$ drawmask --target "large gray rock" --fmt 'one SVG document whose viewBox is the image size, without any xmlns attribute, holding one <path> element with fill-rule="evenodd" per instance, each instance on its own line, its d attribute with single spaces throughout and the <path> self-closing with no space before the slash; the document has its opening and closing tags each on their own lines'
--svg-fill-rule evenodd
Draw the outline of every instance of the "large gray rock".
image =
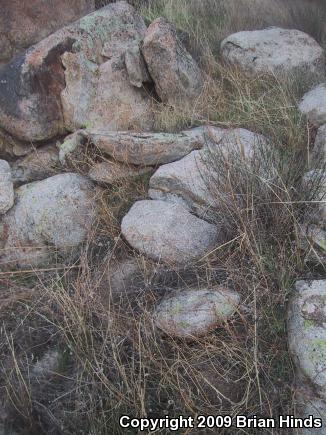
<svg viewBox="0 0 326 435">
<path fill-rule="evenodd" d="M 12 178 L 15 186 L 41 180 L 53 176 L 62 170 L 59 160 L 59 149 L 53 144 L 36 149 L 23 158 L 19 159 L 12 164 Z"/>
<path fill-rule="evenodd" d="M 249 31 L 242 31 L 231 35 L 222 41 L 221 46 L 222 57 L 228 62 L 238 65 L 251 74 L 268 73 L 276 74 L 283 73 L 296 73 L 325 74 L 325 55 L 323 50 L 313 38 L 306 34 L 298 30 L 292 30 L 273 27 L 268 29 Z"/>
<path fill-rule="evenodd" d="M 0 232 L 0 246 L 4 249 L 0 250 L 0 262 L 2 266 L 11 269 L 18 267 L 36 267 L 50 263 L 58 256 L 75 258 L 78 253 L 81 243 L 85 240 L 90 226 L 96 216 L 96 204 L 94 187 L 91 181 L 79 175 L 71 173 L 57 175 L 46 179 L 22 186 L 16 190 L 16 199 L 14 207 L 2 218 L 2 235 Z"/>
<path fill-rule="evenodd" d="M 262 150 L 267 147 L 267 140 L 262 136 L 244 129 L 232 129 L 226 130 L 211 127 L 207 129 L 205 147 L 201 150 L 195 150 L 181 160 L 168 164 L 159 167 L 150 180 L 149 187 L 149 196 L 154 199 L 166 200 L 182 204 L 198 214 L 201 217 L 205 216 L 211 208 L 217 207 L 216 186 L 219 185 L 219 177 L 218 168 L 215 168 L 214 162 L 214 158 L 223 159 L 225 164 L 236 164 L 237 160 L 241 159 L 241 164 L 245 165 L 246 161 L 250 165 L 255 158 L 259 158 Z"/>
<path fill-rule="evenodd" d="M 222 325 L 236 310 L 240 300 L 239 294 L 224 287 L 220 287 L 214 290 L 212 289 L 186 290 L 162 300 L 157 307 L 153 317 L 155 324 L 167 334 L 173 336 L 184 338 L 188 338 L 200 336 L 206 334 L 218 325 Z"/>
<path fill-rule="evenodd" d="M 156 201 L 145 200 L 137 202 L 132 206 L 127 215 L 123 218 L 121 226 L 122 234 L 130 244 L 134 248 L 145 254 L 149 257 L 157 261 L 162 261 L 169 264 L 175 264 L 184 265 L 193 261 L 198 260 L 210 251 L 219 242 L 219 232 L 218 228 L 196 217 L 191 214 L 181 206 L 163 201 Z"/>
<path fill-rule="evenodd" d="M 26 53 L 18 57 L 0 69 L 0 124 L 7 132 L 24 141 L 38 141 L 47 140 L 68 130 L 73 131 L 82 127 L 104 127 L 113 129 L 150 128 L 152 121 L 150 114 L 151 100 L 144 89 L 133 87 L 129 80 L 124 58 L 127 50 L 138 45 L 145 35 L 146 27 L 143 20 L 127 2 L 117 2 L 109 5 L 56 32 L 29 49 Z"/>
<path fill-rule="evenodd" d="M 55 0 L 51 1 L 37 0 L 30 0 L 26 2 L 19 0 L 1 0 L 0 28 L 0 65 L 7 62 L 13 57 L 46 37 L 53 32 L 89 13 L 95 9 L 95 4 L 94 0 L 73 0 L 68 2 L 65 0 Z"/>
<path fill-rule="evenodd" d="M 169 133 L 135 133 L 126 131 L 124 132 L 111 132 L 106 130 L 88 130 L 88 136 L 91 142 L 105 154 L 109 155 L 118 161 L 129 164 L 149 166 L 171 162 L 179 159 L 190 153 L 193 150 L 203 147 L 205 140 L 205 129 L 201 127 L 175 134 Z"/>
<path fill-rule="evenodd" d="M 326 124 L 326 83 L 322 83 L 311 90 L 304 95 L 299 105 L 299 109 L 302 113 L 306 115 L 308 119 L 314 126 L 319 127 L 324 124 Z"/>
<path fill-rule="evenodd" d="M 13 206 L 14 202 L 14 193 L 12 177 L 11 169 L 7 161 L 3 160 L 0 160 L 0 215 L 5 213 Z"/>
<path fill-rule="evenodd" d="M 196 62 L 188 52 L 178 37 L 174 26 L 168 22 L 165 18 L 157 18 L 149 27 L 143 42 L 142 51 L 150 74 L 153 79 L 157 93 L 163 102 L 172 104 L 179 101 L 188 102 L 192 102 L 200 95 L 203 84 L 203 76 Z"/>
<path fill-rule="evenodd" d="M 316 280 L 314 281 L 298 281 L 295 285 L 295 292 L 289 305 L 288 324 L 288 331 L 289 347 L 294 359 L 294 362 L 300 374 L 306 381 L 314 386 L 316 391 L 322 398 L 326 399 L 326 280 Z"/>
</svg>

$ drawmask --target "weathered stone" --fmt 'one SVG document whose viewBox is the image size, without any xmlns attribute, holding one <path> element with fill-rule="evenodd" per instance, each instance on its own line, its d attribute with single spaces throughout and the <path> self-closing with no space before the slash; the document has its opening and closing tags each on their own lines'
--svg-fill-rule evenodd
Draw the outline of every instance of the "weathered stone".
<svg viewBox="0 0 326 435">
<path fill-rule="evenodd" d="M 134 86 L 138 87 L 142 87 L 144 83 L 150 83 L 151 81 L 145 62 L 140 51 L 140 46 L 134 46 L 126 51 L 125 56 L 125 65 L 127 70 L 129 82 Z"/>
<path fill-rule="evenodd" d="M 146 29 L 145 23 L 132 7 L 124 1 L 110 4 L 51 35 L 0 69 L 0 124 L 7 132 L 24 141 L 42 141 L 52 138 L 69 130 L 73 131 L 81 127 L 90 126 L 126 129 L 136 127 L 142 128 L 149 127 L 151 100 L 143 90 L 132 86 L 129 82 L 124 60 L 125 52 L 132 47 L 137 46 L 144 36 Z"/>
<path fill-rule="evenodd" d="M 73 0 L 68 2 L 64 0 L 45 1 L 41 0 L 30 0 L 26 3 L 19 0 L 2 0 L 1 4 L 0 25 L 0 65 L 9 61 L 13 56 L 18 54 L 46 37 L 53 32 L 89 13 L 95 9 L 94 0 Z"/>
<path fill-rule="evenodd" d="M 12 165 L 12 178 L 15 186 L 41 180 L 52 176 L 58 173 L 62 168 L 59 161 L 59 151 L 56 145 L 48 145 L 36 149 L 29 154 L 27 156 L 16 161 Z"/>
<path fill-rule="evenodd" d="M 135 133 L 126 131 L 124 132 L 111 132 L 104 130 L 89 130 L 88 134 L 91 141 L 96 146 L 104 153 L 109 155 L 118 161 L 129 164 L 149 166 L 175 161 L 188 154 L 195 149 L 201 148 L 205 142 L 205 130 L 201 127 L 175 134 L 169 133 Z"/>
<path fill-rule="evenodd" d="M 193 102 L 201 94 L 203 83 L 203 76 L 201 71 L 196 62 L 188 52 L 178 37 L 174 26 L 168 22 L 165 18 L 157 18 L 149 27 L 143 42 L 142 51 L 150 74 L 154 82 L 157 93 L 163 102 L 171 104 L 182 101 L 184 104 Z"/>
<path fill-rule="evenodd" d="M 13 186 L 11 169 L 7 161 L 3 160 L 0 160 L 0 215 L 5 213 L 13 206 L 14 202 L 14 191 Z"/>
<path fill-rule="evenodd" d="M 244 129 L 235 129 L 225 130 L 217 128 L 208 128 L 206 136 L 206 143 L 203 149 L 199 151 L 195 150 L 181 160 L 168 164 L 159 167 L 150 180 L 149 187 L 149 196 L 154 199 L 166 200 L 182 204 L 193 211 L 201 217 L 206 216 L 210 209 L 218 206 L 215 192 L 211 190 L 211 185 L 218 185 L 218 171 L 214 166 L 214 159 L 216 155 L 225 160 L 225 165 L 229 160 L 230 164 L 235 164 L 236 159 L 240 159 L 243 166 L 247 160 L 249 165 L 259 155 L 262 148 L 267 146 L 267 141 L 263 136 L 256 134 Z"/>
<path fill-rule="evenodd" d="M 313 38 L 306 34 L 298 30 L 293 30 L 274 27 L 268 29 L 249 31 L 242 31 L 231 35 L 222 41 L 221 46 L 222 57 L 228 62 L 238 65 L 251 74 L 268 73 L 276 74 L 283 73 L 307 73 L 321 75 L 325 73 L 325 55 L 323 50 Z"/>
<path fill-rule="evenodd" d="M 295 285 L 295 292 L 290 303 L 288 319 L 288 331 L 289 347 L 294 359 L 294 362 L 301 376 L 315 387 L 322 398 L 326 398 L 326 280 L 316 280 L 314 281 L 297 281 Z"/>
<path fill-rule="evenodd" d="M 315 141 L 314 147 L 311 154 L 311 159 L 314 166 L 318 168 L 318 167 L 322 168 L 325 166 L 326 158 L 326 124 L 324 125 L 323 125 L 318 129 Z"/>
<path fill-rule="evenodd" d="M 0 69 L 0 125 L 8 132 L 22 141 L 40 141 L 49 139 L 64 132 L 64 128 L 60 95 L 65 86 L 63 69 L 60 58 L 61 54 L 72 48 L 74 39 L 71 32 L 60 31 L 52 35 L 30 49 L 23 55 L 17 57 Z"/>
<path fill-rule="evenodd" d="M 304 95 L 299 105 L 299 109 L 302 113 L 306 115 L 308 119 L 314 126 L 319 127 L 324 124 L 326 124 L 326 83 L 322 83 L 311 90 Z"/>
<path fill-rule="evenodd" d="M 99 163 L 95 164 L 90 170 L 88 174 L 89 178 L 98 183 L 111 184 L 123 181 L 124 180 L 129 180 L 133 178 L 138 177 L 152 171 L 152 168 L 141 168 L 129 166 L 115 162 L 106 161 Z"/>
<path fill-rule="evenodd" d="M 0 158 L 11 160 L 11 159 L 24 156 L 31 152 L 32 148 L 30 144 L 27 144 L 20 141 L 8 134 L 4 131 L 0 129 Z"/>
<path fill-rule="evenodd" d="M 162 301 L 157 307 L 153 317 L 155 324 L 167 334 L 173 336 L 188 338 L 204 335 L 217 326 L 223 324 L 236 310 L 240 300 L 239 294 L 224 287 L 220 287 L 215 290 L 211 289 L 187 290 L 181 292 L 162 300 Z"/>
<path fill-rule="evenodd" d="M 198 260 L 210 251 L 219 241 L 219 232 L 218 228 L 196 217 L 191 214 L 181 206 L 162 201 L 155 201 L 143 200 L 135 203 L 123 219 L 121 226 L 122 233 L 131 246 L 155 260 L 171 264 L 177 264 L 184 265 L 193 261 Z"/>
<path fill-rule="evenodd" d="M 76 258 L 81 244 L 85 239 L 89 228 L 96 214 L 96 204 L 94 186 L 87 178 L 71 173 L 64 173 L 20 187 L 16 191 L 16 199 L 14 207 L 3 217 L 2 223 L 3 227 L 0 241 L 4 249 L 0 251 L 0 260 L 1 266 L 10 269 L 18 267 L 36 267 L 41 265 L 52 264 L 56 256 L 67 258 L 69 256 Z"/>
<path fill-rule="evenodd" d="M 62 100 L 65 126 L 70 131 L 82 128 L 92 129 L 103 128 L 110 130 L 126 130 L 130 129 L 151 130 L 153 123 L 153 116 L 151 110 L 151 100 L 144 89 L 137 88 L 131 84 L 125 65 L 122 58 L 113 58 L 99 65 L 90 62 L 83 54 L 66 53 L 63 57 L 63 64 L 66 68 L 65 73 L 66 87 L 62 93 Z"/>
</svg>

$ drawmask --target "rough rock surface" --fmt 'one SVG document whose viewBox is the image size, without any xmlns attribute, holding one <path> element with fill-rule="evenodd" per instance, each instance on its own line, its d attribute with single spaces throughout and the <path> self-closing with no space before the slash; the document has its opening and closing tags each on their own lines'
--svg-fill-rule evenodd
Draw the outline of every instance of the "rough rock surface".
<svg viewBox="0 0 326 435">
<path fill-rule="evenodd" d="M 319 127 L 324 124 L 326 124 L 326 83 L 322 83 L 311 90 L 304 95 L 299 105 L 299 109 L 302 113 L 306 115 L 308 119 L 314 126 Z"/>
<path fill-rule="evenodd" d="M 150 168 L 140 168 L 122 164 L 115 162 L 107 161 L 95 164 L 89 171 L 88 176 L 94 181 L 100 183 L 108 184 L 112 184 L 120 181 L 134 178 L 145 174 L 153 170 Z"/>
<path fill-rule="evenodd" d="M 65 0 L 46 1 L 42 0 L 29 0 L 28 2 L 17 0 L 1 0 L 0 28 L 1 30 L 0 37 L 0 65 L 9 61 L 13 56 L 18 54 L 46 37 L 53 32 L 91 12 L 95 9 L 95 4 L 94 0 L 73 0 L 68 2 Z"/>
<path fill-rule="evenodd" d="M 57 254 L 65 257 L 70 256 L 74 257 L 78 252 L 78 248 L 85 239 L 90 225 L 95 216 L 96 211 L 95 194 L 93 183 L 84 177 L 71 173 L 64 173 L 20 187 L 16 190 L 16 198 L 14 207 L 2 218 L 2 235 L 0 232 L 0 246 L 4 248 L 0 253 L 0 266 L 10 269 L 17 267 L 35 267 L 53 262 Z"/>
<path fill-rule="evenodd" d="M 320 164 L 323 168 L 326 161 L 326 124 L 324 124 L 318 129 L 312 154 L 312 159 L 315 167 L 318 167 Z"/>
<path fill-rule="evenodd" d="M 190 290 L 183 291 L 165 299 L 157 306 L 154 316 L 155 324 L 167 334 L 173 336 L 188 338 L 203 335 L 207 333 L 219 324 L 223 324 L 235 311 L 239 303 L 240 298 L 239 294 L 224 287 L 220 287 L 215 290 L 210 289 Z"/>
<path fill-rule="evenodd" d="M 161 261 L 171 264 L 178 264 L 183 265 L 201 258 L 219 242 L 219 232 L 216 227 L 196 217 L 191 214 L 181 206 L 163 201 L 156 201 L 144 200 L 137 202 L 132 206 L 127 215 L 123 218 L 121 227 L 123 235 L 133 248 L 138 250 L 154 260 Z"/>
<path fill-rule="evenodd" d="M 144 83 L 151 83 L 152 81 L 149 75 L 146 64 L 140 50 L 140 46 L 135 46 L 128 49 L 125 54 L 125 64 L 128 76 L 128 79 L 131 84 L 139 88 L 143 86 Z"/>
<path fill-rule="evenodd" d="M 3 160 L 0 160 L 0 215 L 5 213 L 13 206 L 14 202 L 14 191 L 13 186 L 11 169 L 7 161 Z"/>
<path fill-rule="evenodd" d="M 149 127 L 152 121 L 150 115 L 151 100 L 143 89 L 136 88 L 130 84 L 124 60 L 126 51 L 139 44 L 147 31 L 143 20 L 127 2 L 117 2 L 109 5 L 56 32 L 29 49 L 26 53 L 15 58 L 0 70 L 0 124 L 7 132 L 24 141 L 38 141 L 47 140 L 65 132 L 67 129 L 72 131 L 87 126 L 125 129 Z"/>
<path fill-rule="evenodd" d="M 225 60 L 233 64 L 237 64 L 251 74 L 266 73 L 297 73 L 324 74 L 325 70 L 325 55 L 322 48 L 319 45 L 312 37 L 298 30 L 292 30 L 273 27 L 268 29 L 249 31 L 242 31 L 231 35 L 222 41 L 221 46 L 222 55 Z"/>
<path fill-rule="evenodd" d="M 12 178 L 15 186 L 41 180 L 52 176 L 58 173 L 62 169 L 59 160 L 59 151 L 56 145 L 48 145 L 36 149 L 26 156 L 16 161 L 12 164 Z"/>
<path fill-rule="evenodd" d="M 31 145 L 22 142 L 10 135 L 3 130 L 0 129 L 0 158 L 5 159 L 11 160 L 14 158 L 21 157 L 26 155 L 33 150 L 32 149 Z"/>
<path fill-rule="evenodd" d="M 317 280 L 313 281 L 298 281 L 295 285 L 295 291 L 289 307 L 288 324 L 288 331 L 289 347 L 294 359 L 295 364 L 301 376 L 309 382 L 313 384 L 316 390 L 322 397 L 326 398 L 326 294 L 326 280 Z"/>
<path fill-rule="evenodd" d="M 267 143 L 264 137 L 244 129 L 235 129 L 225 130 L 217 128 L 208 128 L 206 136 L 206 144 L 202 150 L 195 150 L 181 160 L 159 167 L 150 180 L 149 187 L 149 196 L 154 199 L 168 200 L 174 202 L 182 204 L 198 214 L 201 217 L 205 216 L 209 209 L 217 206 L 215 194 L 210 190 L 211 181 L 216 185 L 218 178 L 216 171 L 212 171 L 212 163 L 216 152 L 220 156 L 227 161 L 235 162 L 235 153 L 242 162 L 253 160 L 263 145 L 265 147 Z"/>
<path fill-rule="evenodd" d="M 298 414 L 298 417 L 303 418 L 308 418 L 312 415 L 315 418 L 321 418 L 322 422 L 326 421 L 326 402 L 317 397 L 303 397 L 303 402 L 302 413 Z M 326 430 L 324 422 L 321 428 L 304 428 L 300 430 L 300 435 L 326 435 Z"/>
<path fill-rule="evenodd" d="M 88 134 L 90 141 L 104 153 L 109 155 L 118 161 L 129 164 L 149 166 L 171 162 L 179 159 L 190 153 L 193 150 L 203 147 L 205 140 L 205 131 L 203 127 L 199 127 L 176 134 L 168 133 L 147 133 L 119 132 L 110 132 L 105 130 L 99 131 L 89 130 Z"/>
<path fill-rule="evenodd" d="M 190 102 L 194 101 L 200 95 L 203 84 L 203 76 L 196 62 L 188 52 L 178 37 L 174 26 L 168 22 L 165 18 L 159 18 L 152 22 L 148 29 L 142 45 L 142 51 L 150 74 L 155 84 L 156 92 L 163 102 L 172 104 L 177 101 Z"/>
</svg>

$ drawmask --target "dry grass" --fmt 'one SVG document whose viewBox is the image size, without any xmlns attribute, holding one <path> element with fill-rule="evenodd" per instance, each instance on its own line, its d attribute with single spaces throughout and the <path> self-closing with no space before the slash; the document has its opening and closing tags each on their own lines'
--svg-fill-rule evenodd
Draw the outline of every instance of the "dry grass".
<svg viewBox="0 0 326 435">
<path fill-rule="evenodd" d="M 304 276 L 317 276 L 325 271 L 307 266 L 297 227 L 310 209 L 314 190 L 320 189 L 321 181 L 317 176 L 309 193 L 302 186 L 302 177 L 309 166 L 309 155 L 315 132 L 297 110 L 297 101 L 311 82 L 310 78 L 293 77 L 285 81 L 272 77 L 248 78 L 235 68 L 231 70 L 220 64 L 217 44 L 231 31 L 277 24 L 308 31 L 321 41 L 325 38 L 322 18 L 325 10 L 318 2 L 309 2 L 309 16 L 303 13 L 306 1 L 235 1 L 155 0 L 139 6 L 148 19 L 164 14 L 190 35 L 192 49 L 199 54 L 208 77 L 204 92 L 194 107 L 157 105 L 156 129 L 170 131 L 202 124 L 209 124 L 221 127 L 242 127 L 267 135 L 273 144 L 268 153 L 262 149 L 250 169 L 235 155 L 228 159 L 216 152 L 209 155 L 207 164 L 214 174 L 207 182 L 217 202 L 213 221 L 226 227 L 228 244 L 214 250 L 203 260 L 182 270 L 175 270 L 152 262 L 131 250 L 120 236 L 120 220 L 133 202 L 146 196 L 148 177 L 117 184 L 104 189 L 100 199 L 102 212 L 85 245 L 78 265 L 65 270 L 21 272 L 12 276 L 0 274 L 0 347 L 1 351 L 0 382 L 2 406 L 7 433 L 32 434 L 124 434 L 118 423 L 120 415 L 145 416 L 216 414 L 261 414 L 268 416 L 294 413 L 293 369 L 286 342 L 286 304 L 295 279 Z M 153 325 L 151 314 L 156 303 L 172 289 L 221 285 L 227 284 L 241 293 L 242 307 L 232 320 L 205 337 L 189 342 L 173 339 L 162 334 Z M 139 263 L 139 275 L 135 281 L 127 285 L 126 292 L 118 294 L 108 279 L 108 272 L 118 260 L 130 256 Z M 46 376 L 35 375 L 35 367 L 50 350 L 57 350 L 57 365 L 49 369 Z M 84 173 L 94 161 L 104 158 L 89 148 L 80 161 L 72 162 L 76 170 Z M 240 433 L 227 429 L 224 434 Z M 229 192 L 227 201 L 221 191 Z M 262 167 L 268 170 L 261 175 Z"/>
</svg>

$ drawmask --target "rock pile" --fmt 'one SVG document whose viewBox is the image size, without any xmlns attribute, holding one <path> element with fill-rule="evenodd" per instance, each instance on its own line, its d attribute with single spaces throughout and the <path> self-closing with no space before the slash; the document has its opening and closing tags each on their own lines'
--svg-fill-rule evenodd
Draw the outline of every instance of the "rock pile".
<svg viewBox="0 0 326 435">
<path fill-rule="evenodd" d="M 273 168 L 267 167 L 261 156 L 272 151 L 273 146 L 267 138 L 243 128 L 226 129 L 203 126 L 175 133 L 153 132 L 153 111 L 158 101 L 171 107 L 178 101 L 195 106 L 203 91 L 205 75 L 178 37 L 176 30 L 165 18 L 158 18 L 147 28 L 141 16 L 126 2 L 118 1 L 85 16 L 95 8 L 92 0 L 74 0 L 69 3 L 57 0 L 55 15 L 52 2 L 43 2 L 38 17 L 29 13 L 40 1 L 24 2 L 25 16 L 31 18 L 21 34 L 19 1 L 4 0 L 0 23 L 7 31 L 0 33 L 0 115 L 0 157 L 11 161 L 0 160 L 0 268 L 34 268 L 76 258 L 97 215 L 96 183 L 106 187 L 127 178 L 137 177 L 152 172 L 147 199 L 136 201 L 122 219 L 120 231 L 130 247 L 151 259 L 179 270 L 200 261 L 225 240 L 224 228 L 214 224 L 209 212 L 220 207 L 211 191 L 212 184 L 227 201 L 229 192 L 219 179 L 218 168 L 211 166 L 215 154 L 221 156 L 227 166 L 233 164 L 236 155 L 242 165 L 262 177 L 271 176 Z M 316 78 L 325 73 L 325 54 L 321 47 L 309 36 L 297 30 L 270 28 L 262 30 L 240 32 L 229 36 L 221 44 L 221 55 L 229 65 L 237 65 L 251 75 L 305 73 Z M 305 282 L 297 283 L 289 314 L 289 342 L 299 371 L 306 383 L 314 386 L 316 407 L 326 414 L 325 327 L 325 281 Z M 217 288 L 183 289 L 167 296 L 158 304 L 152 318 L 157 327 L 168 335 L 183 338 L 198 337 L 223 324 L 238 310 L 241 295 L 221 285 Z M 326 86 L 324 82 L 305 94 L 298 108 L 318 131 L 311 160 L 323 170 L 326 145 Z M 116 293 L 132 289 L 134 277 L 139 275 L 139 267 L 132 258 L 115 265 L 110 276 L 112 288 Z M 106 158 L 88 168 L 88 177 L 67 171 L 70 160 L 82 153 L 88 144 Z M 321 196 L 326 188 L 315 199 L 320 202 L 314 221 L 321 246 L 325 222 L 326 210 Z"/>
</svg>

